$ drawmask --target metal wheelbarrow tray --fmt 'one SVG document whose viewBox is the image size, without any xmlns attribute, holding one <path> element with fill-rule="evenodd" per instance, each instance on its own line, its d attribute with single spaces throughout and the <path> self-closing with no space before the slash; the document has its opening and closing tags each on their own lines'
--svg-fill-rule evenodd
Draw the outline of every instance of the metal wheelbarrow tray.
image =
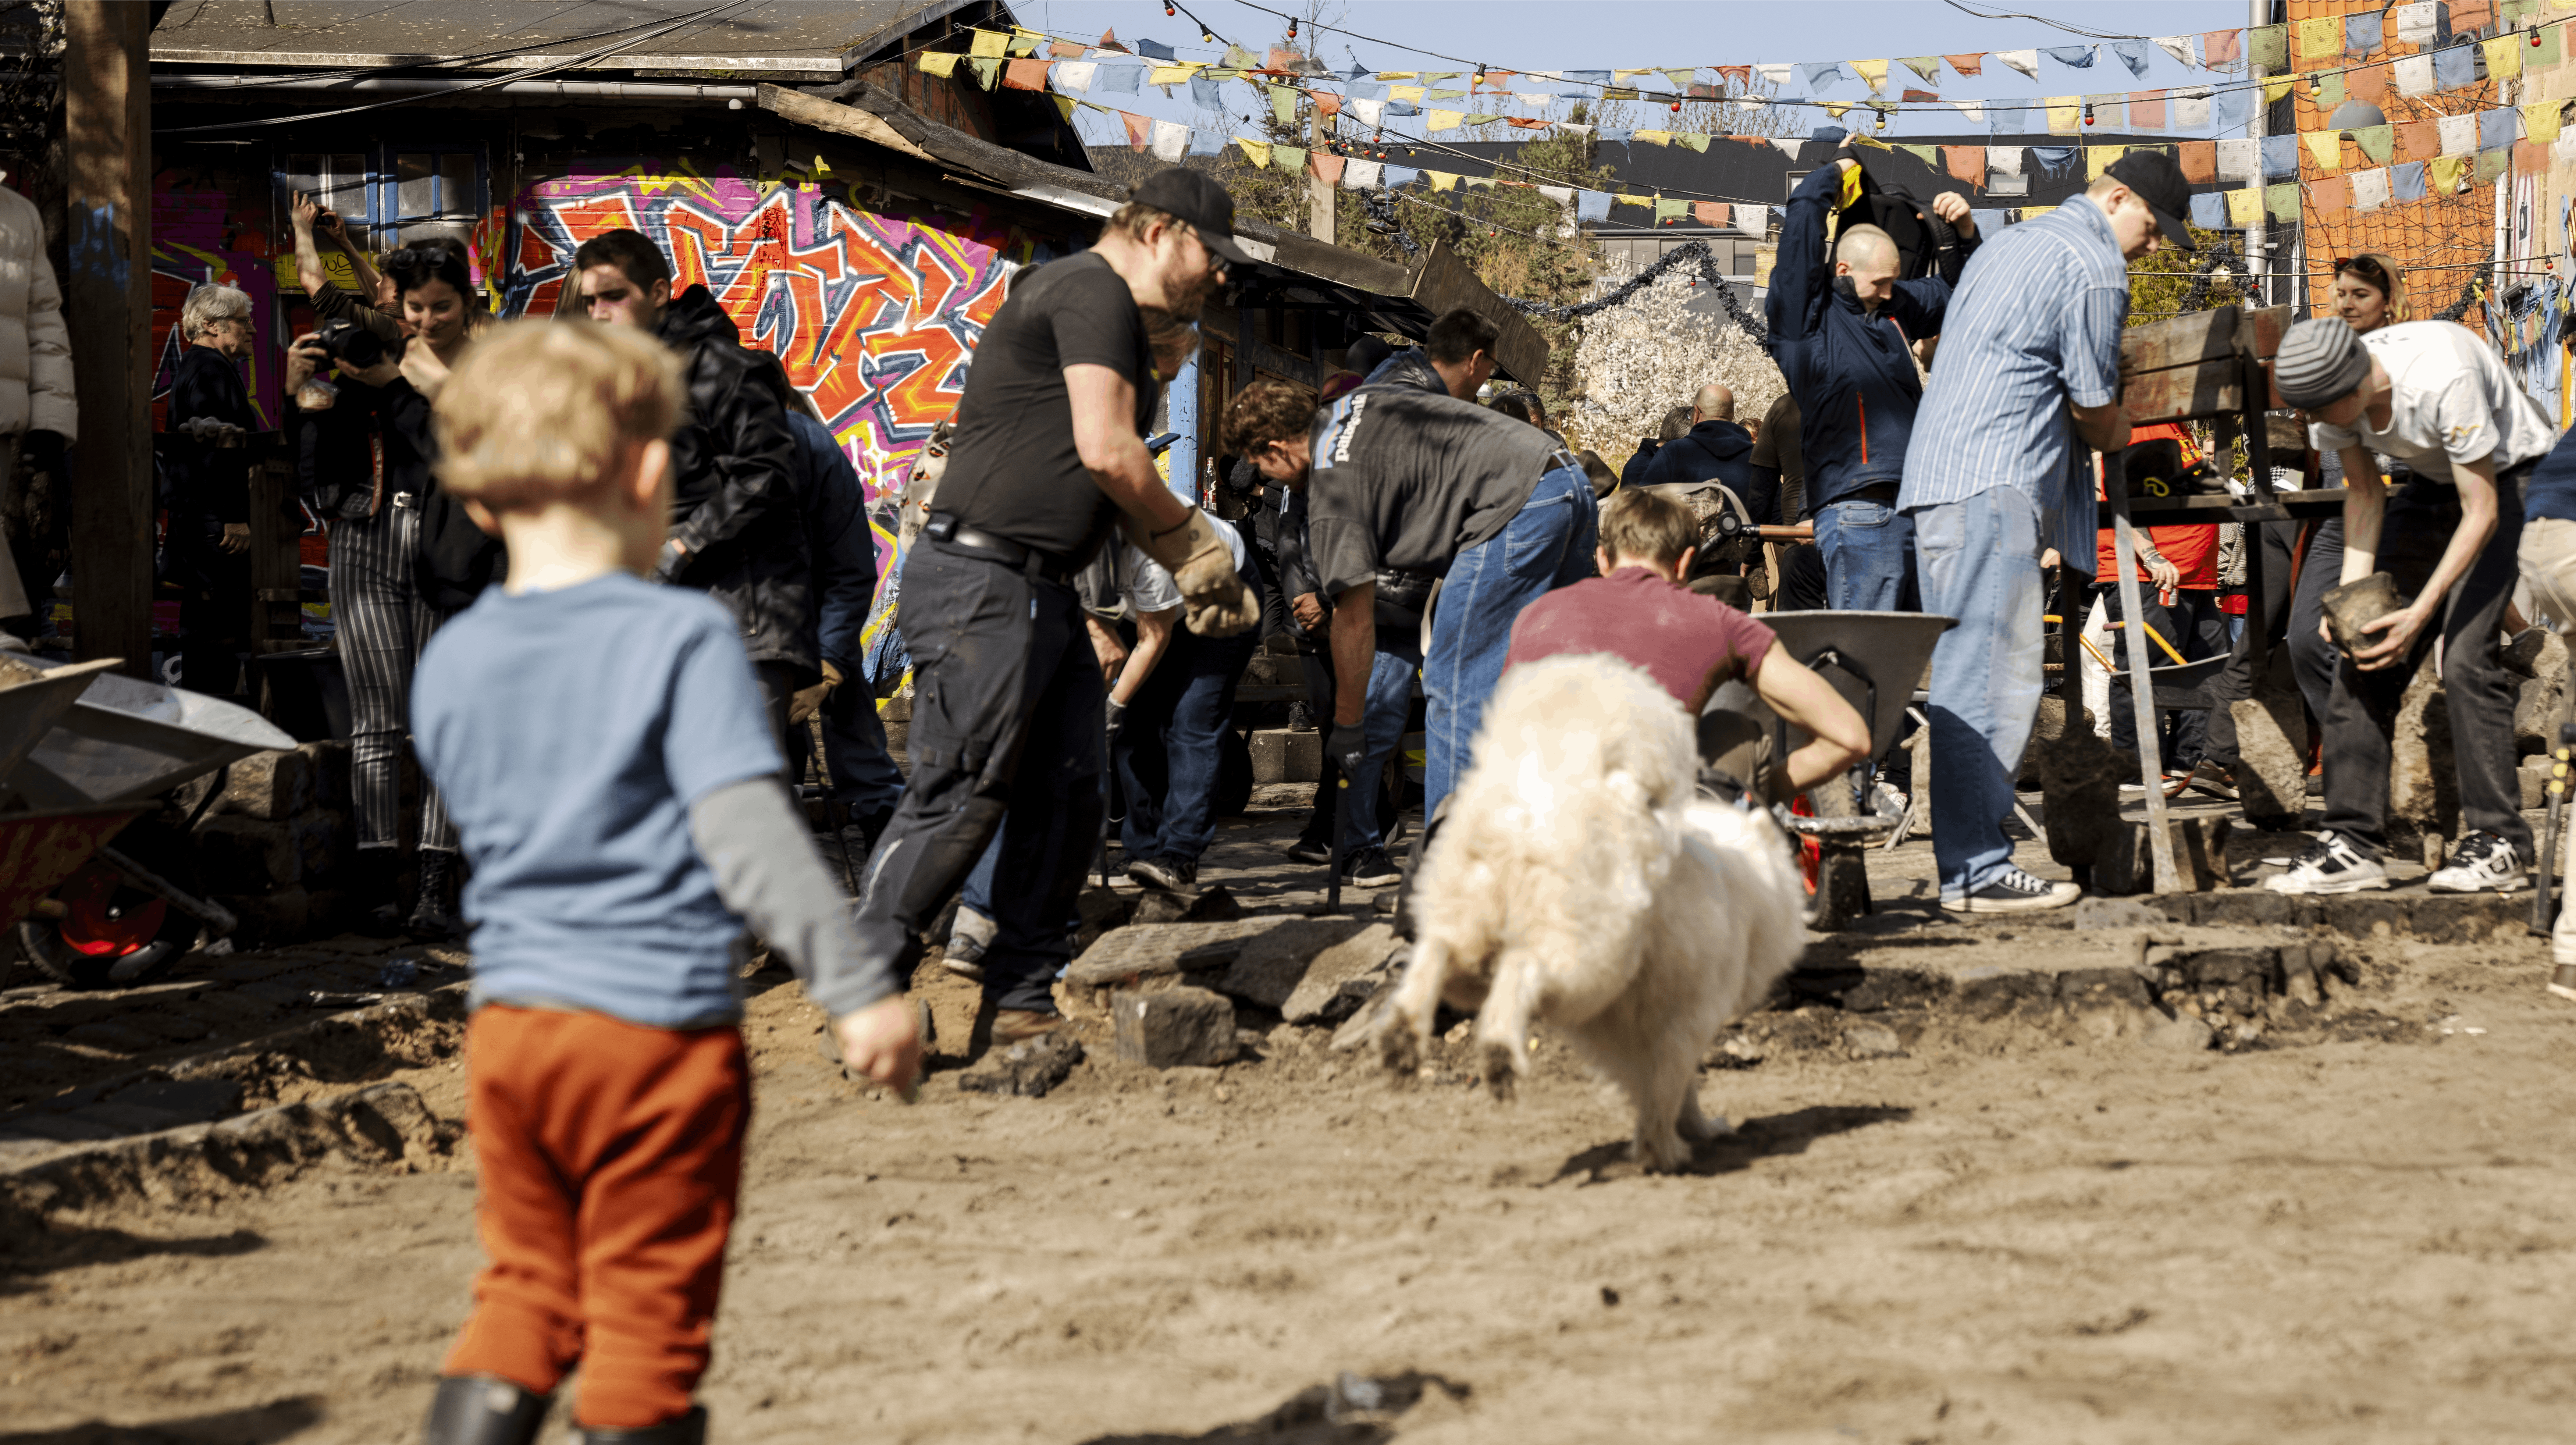
<svg viewBox="0 0 2576 1445">
<path fill-rule="evenodd" d="M 294 749 L 296 740 L 250 710 L 215 698 L 102 672 L 93 672 L 86 691 L 60 713 L 53 725 L 8 770 L 0 782 L 36 809 L 63 809 L 142 800 L 258 752 Z M 52 673 L 73 672 L 95 664 L 78 664 Z M 0 691 L 0 708 L 10 694 Z"/>
</svg>

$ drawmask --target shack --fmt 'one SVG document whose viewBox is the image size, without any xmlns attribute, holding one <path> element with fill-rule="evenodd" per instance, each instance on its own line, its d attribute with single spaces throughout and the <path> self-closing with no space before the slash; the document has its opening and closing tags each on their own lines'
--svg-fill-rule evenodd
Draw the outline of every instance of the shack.
<svg viewBox="0 0 2576 1445">
<path fill-rule="evenodd" d="M 479 0 L 267 5 L 255 0 L 208 0 L 169 7 L 152 33 L 155 320 L 164 388 L 182 350 L 174 322 L 191 285 L 222 279 L 253 297 L 259 336 L 248 379 L 263 416 L 279 418 L 283 346 L 312 322 L 294 265 L 290 194 L 313 191 L 376 251 L 439 234 L 466 244 L 484 301 L 499 315 L 549 314 L 566 304 L 570 256 L 583 239 L 622 226 L 653 236 L 673 257 L 676 289 L 704 283 L 754 343 L 775 353 L 826 418 L 870 490 L 883 572 L 893 572 L 894 498 L 935 426 L 954 412 L 977 341 L 1016 271 L 1087 247 L 1124 192 L 1093 172 L 1058 96 L 924 74 L 911 61 L 921 50 L 963 50 L 969 29 L 1012 30 L 1015 16 L 998 0 L 710 7 L 665 2 L 550 10 Z M 1215 464 L 1214 425 L 1229 391 L 1263 372 L 1314 382 L 1363 331 L 1421 336 L 1444 309 L 1470 305 L 1502 325 L 1501 372 L 1534 382 L 1548 352 L 1538 332 L 1444 251 L 1405 267 L 1246 220 L 1239 231 L 1261 263 L 1210 306 L 1201 355 L 1168 389 L 1174 489 L 1196 496 Z M 264 648 L 301 646 L 302 618 L 270 589 Z M 318 527 L 301 542 L 306 565 L 328 565 Z"/>
</svg>

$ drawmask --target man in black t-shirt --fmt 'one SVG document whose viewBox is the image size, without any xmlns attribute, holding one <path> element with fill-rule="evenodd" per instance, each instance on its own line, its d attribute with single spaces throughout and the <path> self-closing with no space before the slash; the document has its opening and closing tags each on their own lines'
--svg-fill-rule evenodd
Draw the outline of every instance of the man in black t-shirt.
<svg viewBox="0 0 2576 1445">
<path fill-rule="evenodd" d="M 1142 438 L 1159 389 L 1143 308 L 1191 322 L 1229 267 L 1249 264 L 1232 236 L 1233 202 L 1209 176 L 1177 167 L 1149 177 L 1110 220 L 1093 250 L 1024 275 L 985 330 L 969 372 L 940 489 L 901 578 L 901 626 L 915 666 L 908 785 L 869 862 L 856 920 L 864 954 L 908 977 L 919 954 L 918 936 L 999 832 L 992 914 L 996 929 L 981 966 L 995 1046 L 1055 1027 L 1052 979 L 1069 959 L 1067 928 L 1103 810 L 1104 683 L 1071 581 L 1117 526 L 1175 577 L 1191 630 L 1218 637 L 1252 626 L 1259 610 L 1209 519 L 1163 481 Z"/>
<path fill-rule="evenodd" d="M 1273 480 L 1308 492 L 1313 567 L 1324 593 L 1333 600 L 1332 645 L 1337 694 L 1327 750 L 1355 777 L 1370 752 L 1362 721 L 1374 653 L 1374 582 L 1382 569 L 1441 574 L 1421 675 L 1427 704 L 1425 810 L 1429 818 L 1465 771 L 1483 707 L 1502 671 L 1513 624 L 1523 605 L 1593 573 L 1599 511 L 1587 474 L 1546 432 L 1470 402 L 1402 386 L 1368 384 L 1317 412 L 1312 391 L 1289 383 L 1257 382 L 1235 398 L 1227 413 L 1226 444 Z"/>
</svg>

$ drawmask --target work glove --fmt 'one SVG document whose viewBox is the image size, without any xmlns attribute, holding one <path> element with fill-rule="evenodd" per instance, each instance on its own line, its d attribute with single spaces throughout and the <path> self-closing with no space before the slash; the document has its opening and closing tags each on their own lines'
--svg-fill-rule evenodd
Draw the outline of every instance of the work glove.
<svg viewBox="0 0 2576 1445">
<path fill-rule="evenodd" d="M 1252 627 L 1259 619 L 1259 601 L 1242 582 L 1230 550 L 1206 513 L 1193 507 L 1184 523 L 1159 532 L 1150 532 L 1141 524 L 1131 524 L 1130 536 L 1144 552 L 1172 575 L 1186 608 L 1185 623 L 1192 632 L 1207 637 L 1228 637 Z"/>
<path fill-rule="evenodd" d="M 844 679 L 839 667 L 829 661 L 821 663 L 823 681 L 791 695 L 787 721 L 794 727 L 802 727 L 816 715 L 827 700 L 830 694 Z"/>
<path fill-rule="evenodd" d="M 1366 751 L 1365 724 L 1346 724 L 1334 723 L 1327 736 L 1325 750 L 1339 767 L 1345 780 L 1357 777 Z"/>
<path fill-rule="evenodd" d="M 1107 701 L 1105 710 L 1107 735 L 1112 742 L 1116 740 L 1122 728 L 1127 709 L 1126 705 L 1112 698 Z"/>
</svg>

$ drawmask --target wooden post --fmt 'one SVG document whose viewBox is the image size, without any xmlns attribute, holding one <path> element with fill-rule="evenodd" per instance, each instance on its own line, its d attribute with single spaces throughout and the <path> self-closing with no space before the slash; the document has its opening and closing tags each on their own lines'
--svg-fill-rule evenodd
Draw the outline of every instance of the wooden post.
<svg viewBox="0 0 2576 1445">
<path fill-rule="evenodd" d="M 127 675 L 149 678 L 155 511 L 149 409 L 154 358 L 150 336 L 149 127 L 148 40 L 153 7 L 110 0 L 70 0 L 66 7 L 66 121 L 70 172 L 66 209 L 69 232 L 65 308 L 72 344 L 81 431 L 71 457 L 72 490 L 70 539 L 77 658 L 122 657 Z"/>
<path fill-rule="evenodd" d="M 2130 516 L 2123 453 L 2101 453 L 2105 509 L 2111 512 L 2115 526 L 2115 556 L 2134 720 L 2137 734 L 2155 893 L 2171 893 L 2179 887 L 2163 783 L 2159 728 L 2141 588 L 2136 577 L 2135 531 Z"/>
<path fill-rule="evenodd" d="M 1309 229 L 1311 237 L 1328 245 L 1336 243 L 1336 201 L 1334 184 L 1326 180 L 1311 162 L 1308 175 L 1310 208 Z M 1310 113 L 1310 157 L 1323 155 L 1329 138 L 1335 133 L 1335 120 L 1317 109 Z"/>
</svg>

